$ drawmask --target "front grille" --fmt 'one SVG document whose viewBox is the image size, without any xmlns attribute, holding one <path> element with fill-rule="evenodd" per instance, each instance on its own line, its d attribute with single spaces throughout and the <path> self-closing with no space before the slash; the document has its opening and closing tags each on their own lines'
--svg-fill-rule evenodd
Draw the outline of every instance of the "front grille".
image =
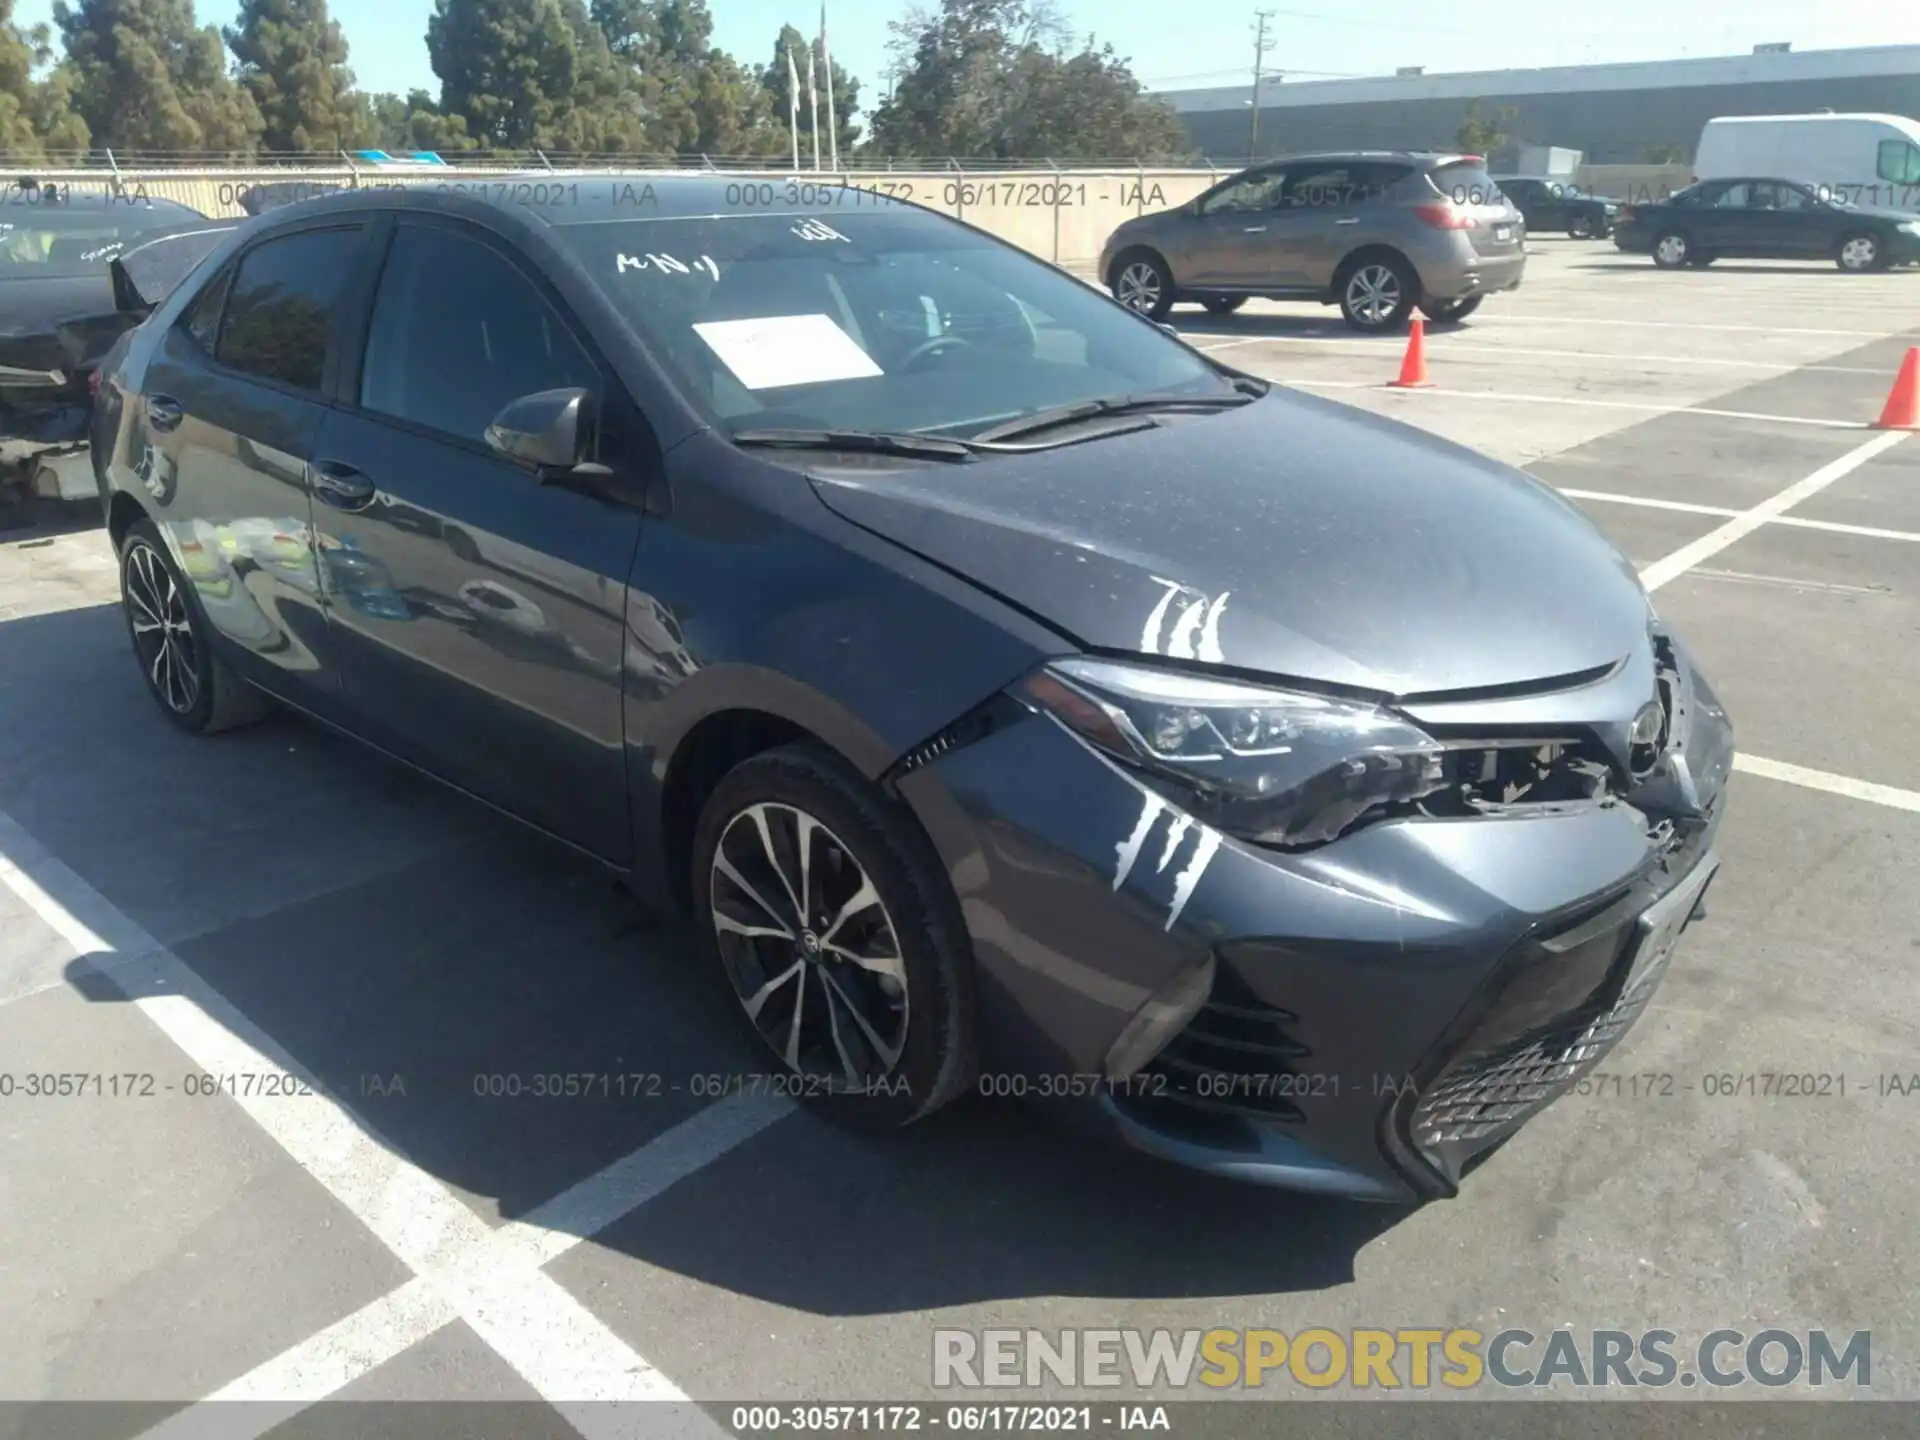
<svg viewBox="0 0 1920 1440">
<path fill-rule="evenodd" d="M 1564 1093 L 1606 1055 L 1639 1017 L 1667 964 L 1665 959 L 1628 994 L 1609 1004 L 1588 1005 L 1492 1051 L 1468 1056 L 1448 1067 L 1422 1094 L 1411 1117 L 1414 1143 L 1428 1151 L 1454 1146 L 1476 1146 L 1513 1131 L 1532 1114 Z"/>
<path fill-rule="evenodd" d="M 1296 1100 L 1303 1092 L 1297 1063 L 1311 1053 L 1293 1032 L 1298 1016 L 1260 1000 L 1229 968 L 1218 969 L 1213 992 L 1196 1017 L 1141 1071 L 1146 1081 L 1129 1089 L 1146 1108 L 1167 1107 L 1210 1115 L 1295 1123 L 1303 1118 Z"/>
</svg>

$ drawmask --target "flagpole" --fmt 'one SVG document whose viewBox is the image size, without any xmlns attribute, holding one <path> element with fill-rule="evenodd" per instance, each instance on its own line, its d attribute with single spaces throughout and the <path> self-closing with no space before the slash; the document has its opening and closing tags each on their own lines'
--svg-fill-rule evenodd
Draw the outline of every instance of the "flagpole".
<svg viewBox="0 0 1920 1440">
<path fill-rule="evenodd" d="M 792 166 L 795 172 L 800 171 L 800 142 L 798 130 L 799 112 L 799 75 L 790 44 L 785 50 L 790 79 L 790 131 L 792 146 Z"/>
<path fill-rule="evenodd" d="M 815 60 L 813 47 L 809 45 L 808 83 L 812 137 L 812 159 L 814 172 L 818 173 L 820 169 L 819 120 L 819 98 L 816 80 Z"/>
<path fill-rule="evenodd" d="M 822 0 L 820 24 L 820 43 L 822 58 L 822 67 L 825 73 L 829 141 L 832 169 L 837 173 L 840 167 L 837 140 L 837 123 L 833 79 L 833 69 L 827 35 L 826 2 Z"/>
</svg>

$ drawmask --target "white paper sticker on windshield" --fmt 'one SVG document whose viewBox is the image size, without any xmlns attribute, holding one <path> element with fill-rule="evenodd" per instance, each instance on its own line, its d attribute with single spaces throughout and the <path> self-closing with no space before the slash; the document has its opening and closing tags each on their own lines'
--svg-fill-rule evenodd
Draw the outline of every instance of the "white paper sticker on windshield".
<svg viewBox="0 0 1920 1440">
<path fill-rule="evenodd" d="M 880 376 L 884 371 L 825 313 L 700 323 L 692 327 L 746 389 L 753 390 Z"/>
</svg>

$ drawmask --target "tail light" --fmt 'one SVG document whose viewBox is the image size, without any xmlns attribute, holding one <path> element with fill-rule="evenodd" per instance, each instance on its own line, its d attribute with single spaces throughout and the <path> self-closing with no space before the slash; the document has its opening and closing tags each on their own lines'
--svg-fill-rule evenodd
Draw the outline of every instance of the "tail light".
<svg viewBox="0 0 1920 1440">
<path fill-rule="evenodd" d="M 1621 222 L 1631 222 L 1637 218 L 1637 213 L 1635 207 L 1631 205 L 1623 205 L 1618 212 L 1617 219 Z"/>
<path fill-rule="evenodd" d="M 1478 227 L 1478 221 L 1463 209 L 1450 203 L 1441 202 L 1414 206 L 1414 212 L 1425 223 L 1434 228 L 1445 230 L 1470 230 Z"/>
<path fill-rule="evenodd" d="M 97 399 L 101 384 L 101 371 L 96 368 L 88 373 L 87 382 L 90 398 Z"/>
</svg>

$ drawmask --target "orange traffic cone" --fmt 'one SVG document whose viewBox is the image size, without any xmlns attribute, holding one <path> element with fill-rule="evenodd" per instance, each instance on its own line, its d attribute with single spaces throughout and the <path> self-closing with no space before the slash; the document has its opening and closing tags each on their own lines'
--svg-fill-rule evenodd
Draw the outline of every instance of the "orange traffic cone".
<svg viewBox="0 0 1920 1440">
<path fill-rule="evenodd" d="M 1920 429 L 1920 347 L 1909 347 L 1875 428 L 1882 429 L 1909 430 Z"/>
<path fill-rule="evenodd" d="M 1434 384 L 1428 377 L 1425 355 L 1423 318 L 1417 314 L 1412 317 L 1409 339 L 1398 378 L 1388 383 L 1391 388 L 1429 388 Z"/>
</svg>

